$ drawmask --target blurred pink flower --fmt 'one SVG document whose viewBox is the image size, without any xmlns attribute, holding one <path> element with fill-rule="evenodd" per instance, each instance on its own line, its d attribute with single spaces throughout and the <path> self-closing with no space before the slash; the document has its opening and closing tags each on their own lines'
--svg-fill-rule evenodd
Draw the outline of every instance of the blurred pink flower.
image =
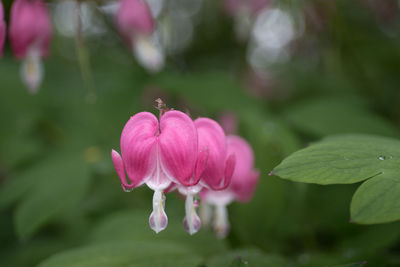
<svg viewBox="0 0 400 267">
<path fill-rule="evenodd" d="M 41 64 L 41 58 L 48 56 L 49 52 L 50 41 L 52 33 L 50 19 L 46 5 L 42 0 L 15 0 L 12 5 L 10 15 L 10 25 L 9 32 L 12 49 L 16 58 L 24 60 L 21 71 L 22 77 L 31 93 L 36 93 L 43 77 L 43 68 Z"/>
<path fill-rule="evenodd" d="M 133 42 L 135 37 L 139 34 L 144 35 L 150 35 L 154 32 L 155 28 L 155 23 L 153 18 L 149 7 L 144 0 L 121 0 L 116 19 L 118 28 L 121 34 L 129 43 Z"/>
<path fill-rule="evenodd" d="M 254 169 L 254 154 L 252 148 L 242 137 L 232 135 L 227 137 L 228 153 L 234 153 L 238 160 L 234 171 L 232 177 L 230 185 L 228 189 L 232 191 L 234 195 L 236 200 L 240 202 L 247 202 L 251 200 L 253 194 L 257 184 L 259 176 L 259 171 Z"/>
<path fill-rule="evenodd" d="M 156 24 L 149 7 L 145 0 L 121 0 L 119 8 L 116 17 L 116 22 L 119 32 L 132 49 L 132 51 L 141 65 L 151 72 L 157 72 L 164 66 L 164 54 L 160 45 L 155 35 L 155 24 Z"/>
<path fill-rule="evenodd" d="M 3 8 L 2 1 L 0 0 L 0 57 L 2 57 L 4 45 L 5 40 L 6 36 L 6 24 L 4 18 L 4 12 Z"/>
<path fill-rule="evenodd" d="M 124 190 L 134 188 L 146 183 L 146 185 L 155 191 L 153 199 L 153 211 L 149 220 L 151 228 L 157 233 L 165 229 L 168 221 L 164 209 L 164 196 L 163 191 L 169 187 L 172 182 L 176 183 L 181 186 L 193 186 L 197 184 L 204 169 L 207 161 L 207 150 L 199 151 L 198 146 L 197 132 L 194 124 L 190 117 L 179 111 L 168 111 L 160 115 L 160 121 L 152 114 L 148 112 L 142 112 L 132 116 L 123 129 L 121 137 L 121 151 L 122 157 L 114 150 L 112 150 L 112 159 Z M 125 170 L 131 183 L 128 185 L 125 175 Z"/>
<path fill-rule="evenodd" d="M 259 178 L 259 171 L 254 169 L 254 154 L 251 147 L 243 138 L 233 135 L 227 137 L 228 154 L 229 153 L 236 155 L 236 164 L 229 187 L 227 189 L 220 191 L 204 190 L 200 192 L 203 201 L 207 204 L 215 206 L 216 212 L 214 224 L 214 229 L 218 237 L 222 238 L 226 236 L 229 230 L 229 222 L 228 222 L 226 206 L 234 200 L 241 202 L 247 202 L 251 200 Z"/>
<path fill-rule="evenodd" d="M 46 5 L 42 0 L 15 0 L 11 8 L 10 15 L 10 27 L 9 31 L 12 48 L 15 55 L 18 59 L 22 59 L 26 56 L 30 49 L 39 49 L 41 58 L 49 55 L 49 48 L 52 31 L 50 19 Z"/>
</svg>

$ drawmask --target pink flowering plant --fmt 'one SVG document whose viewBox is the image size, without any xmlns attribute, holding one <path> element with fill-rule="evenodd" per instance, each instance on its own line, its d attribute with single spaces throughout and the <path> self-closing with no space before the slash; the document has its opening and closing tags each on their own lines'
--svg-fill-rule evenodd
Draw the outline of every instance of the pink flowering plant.
<svg viewBox="0 0 400 267">
<path fill-rule="evenodd" d="M 130 266 L 195 267 L 269 266 L 274 267 L 339 267 L 400 266 L 400 3 L 396 0 L 323 1 L 237 0 L 0 0 L 0 267 L 126 267 Z"/>
</svg>

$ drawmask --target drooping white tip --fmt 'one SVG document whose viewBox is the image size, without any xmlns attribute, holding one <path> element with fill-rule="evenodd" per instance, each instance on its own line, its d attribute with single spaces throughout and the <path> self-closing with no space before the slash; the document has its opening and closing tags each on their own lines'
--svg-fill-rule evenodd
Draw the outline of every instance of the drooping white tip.
<svg viewBox="0 0 400 267">
<path fill-rule="evenodd" d="M 196 212 L 196 208 L 194 204 L 194 198 L 192 194 L 188 194 L 186 197 L 185 205 L 185 209 L 186 215 L 184 218 L 183 222 L 184 228 L 190 235 L 192 235 L 198 232 L 201 226 L 201 221 L 199 217 Z"/>
<path fill-rule="evenodd" d="M 21 66 L 21 76 L 24 83 L 27 87 L 29 92 L 33 94 L 37 93 L 44 76 L 44 71 L 40 56 L 40 50 L 33 48 L 29 49 L 25 58 Z"/>
<path fill-rule="evenodd" d="M 153 199 L 153 210 L 149 218 L 149 224 L 152 230 L 153 230 L 157 233 L 161 232 L 162 230 L 166 229 L 166 228 L 168 224 L 168 218 L 164 210 L 165 204 L 165 197 L 162 191 L 157 190 L 154 192 Z"/>
<path fill-rule="evenodd" d="M 164 66 L 164 52 L 159 42 L 154 34 L 152 35 L 154 36 L 140 35 L 135 36 L 133 43 L 133 52 L 139 63 L 141 65 L 149 71 L 149 72 L 154 73 L 159 72 Z"/>
<path fill-rule="evenodd" d="M 228 214 L 227 210 L 226 205 L 216 205 L 215 210 L 214 227 L 214 231 L 217 237 L 221 239 L 225 238 L 228 234 L 230 229 L 230 224 L 228 218 Z"/>
</svg>

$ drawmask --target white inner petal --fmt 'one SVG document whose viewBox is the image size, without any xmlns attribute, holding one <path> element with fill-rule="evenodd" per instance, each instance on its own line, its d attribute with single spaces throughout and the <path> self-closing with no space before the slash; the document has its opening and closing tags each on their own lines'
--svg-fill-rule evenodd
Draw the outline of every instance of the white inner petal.
<svg viewBox="0 0 400 267">
<path fill-rule="evenodd" d="M 156 160 L 153 171 L 151 171 L 150 175 L 144 179 L 146 182 L 147 186 L 153 190 L 163 190 L 167 188 L 171 183 L 172 181 L 176 181 L 168 173 L 163 167 L 161 162 L 161 158 L 158 145 L 157 144 L 155 154 L 156 152 Z"/>
</svg>

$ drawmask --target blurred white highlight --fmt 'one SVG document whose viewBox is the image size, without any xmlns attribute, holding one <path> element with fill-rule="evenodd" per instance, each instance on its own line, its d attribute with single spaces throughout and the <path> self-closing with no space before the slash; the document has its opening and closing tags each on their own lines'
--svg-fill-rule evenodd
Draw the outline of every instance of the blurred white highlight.
<svg viewBox="0 0 400 267">
<path fill-rule="evenodd" d="M 144 35 L 136 35 L 133 42 L 132 41 L 132 46 L 133 52 L 139 63 L 141 65 L 148 70 L 153 73 L 159 72 L 164 66 L 164 53 L 161 45 L 158 39 L 157 32 L 150 36 Z"/>
<path fill-rule="evenodd" d="M 95 6 L 89 3 L 83 2 L 78 3 L 77 1 L 69 0 L 63 0 L 56 4 L 53 17 L 57 31 L 62 35 L 68 37 L 74 37 L 78 31 L 79 23 L 81 23 L 81 31 L 85 36 L 96 35 L 101 35 L 106 32 L 106 28 L 103 21 L 98 15 L 95 10 Z"/>
<path fill-rule="evenodd" d="M 40 55 L 40 50 L 35 46 L 29 49 L 25 58 L 21 66 L 21 77 L 24 83 L 27 87 L 29 92 L 33 94 L 37 93 L 44 76 L 44 71 Z"/>
</svg>

